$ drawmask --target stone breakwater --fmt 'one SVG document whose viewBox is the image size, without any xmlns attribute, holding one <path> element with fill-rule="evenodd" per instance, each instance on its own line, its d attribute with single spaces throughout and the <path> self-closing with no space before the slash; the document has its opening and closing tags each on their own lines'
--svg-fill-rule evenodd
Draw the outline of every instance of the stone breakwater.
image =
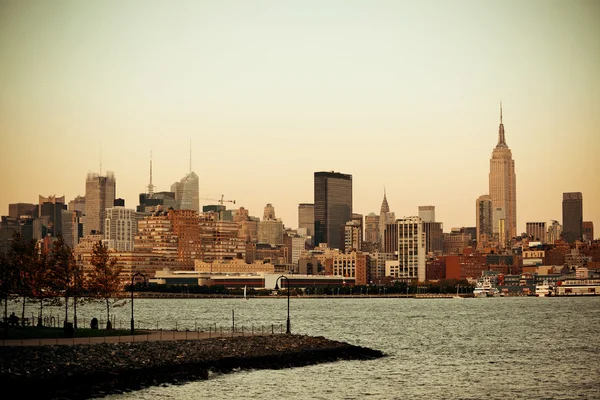
<svg viewBox="0 0 600 400">
<path fill-rule="evenodd" d="M 0 348 L 0 380 L 4 393 L 17 393 L 28 398 L 44 399 L 49 398 L 82 399 L 135 390 L 154 385 L 177 384 L 195 380 L 207 379 L 210 373 L 227 373 L 239 369 L 277 369 L 302 366 L 339 360 L 364 360 L 385 357 L 380 351 L 318 337 L 295 335 L 260 336 L 153 342 L 104 343 L 89 345 L 72 345 L 5 347 Z"/>
</svg>

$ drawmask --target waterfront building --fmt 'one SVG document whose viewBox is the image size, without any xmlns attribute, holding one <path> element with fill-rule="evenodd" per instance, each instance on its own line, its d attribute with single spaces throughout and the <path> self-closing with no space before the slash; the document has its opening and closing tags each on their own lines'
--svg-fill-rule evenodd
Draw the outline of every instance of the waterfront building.
<svg viewBox="0 0 600 400">
<path fill-rule="evenodd" d="M 473 279 L 481 277 L 483 271 L 486 271 L 488 268 L 485 255 L 447 255 L 445 258 L 445 279 L 451 279 L 460 280 L 469 278 Z"/>
<path fill-rule="evenodd" d="M 424 282 L 426 278 L 426 252 L 425 235 L 421 218 L 416 216 L 402 218 L 396 221 L 397 228 L 398 252 L 398 261 L 386 261 L 386 276 L 415 280 L 420 282 Z"/>
<path fill-rule="evenodd" d="M 138 221 L 138 231 L 134 239 L 134 250 L 137 252 L 150 252 L 161 256 L 164 262 L 178 265 L 177 269 L 180 269 L 179 264 L 178 237 L 174 232 L 172 222 L 169 218 L 167 212 L 156 212 Z"/>
<path fill-rule="evenodd" d="M 531 238 L 535 241 L 538 241 L 545 244 L 546 238 L 546 222 L 526 222 L 526 235 Z"/>
<path fill-rule="evenodd" d="M 106 209 L 106 216 L 104 226 L 104 239 L 109 249 L 121 252 L 129 252 L 134 250 L 134 240 L 135 236 L 138 232 L 138 221 L 141 217 L 132 209 L 128 209 L 124 207 L 114 207 Z"/>
<path fill-rule="evenodd" d="M 446 278 L 446 257 L 437 257 L 439 258 L 429 259 L 426 262 L 426 281 L 438 281 Z"/>
<path fill-rule="evenodd" d="M 194 210 L 188 209 L 176 210 L 170 209 L 167 214 L 172 226 L 173 233 L 177 238 L 178 259 L 181 270 L 192 270 L 194 266 L 194 260 L 199 257 L 202 252 L 202 238 L 200 234 L 199 223 L 199 214 Z"/>
<path fill-rule="evenodd" d="M 175 192 L 176 209 L 187 210 L 193 210 L 200 213 L 199 198 L 199 177 L 195 172 L 191 171 L 183 177 L 179 182 L 176 182 L 171 185 L 171 192 Z"/>
<path fill-rule="evenodd" d="M 238 228 L 238 224 L 232 221 L 225 221 L 219 220 L 219 214 L 213 211 L 208 212 L 199 213 L 199 226 L 201 241 L 201 255 L 200 259 L 208 262 L 218 260 L 241 258 L 245 258 L 246 248 L 246 243 L 244 239 L 239 237 Z"/>
<path fill-rule="evenodd" d="M 444 254 L 447 255 L 462 254 L 465 248 L 469 247 L 471 240 L 471 235 L 461 230 L 461 228 L 452 228 L 451 233 L 444 233 Z"/>
<path fill-rule="evenodd" d="M 491 196 L 487 195 L 481 195 L 476 201 L 476 233 L 477 245 L 479 249 L 486 247 L 488 243 L 492 241 L 494 224 L 493 223 L 493 205 Z"/>
<path fill-rule="evenodd" d="M 283 224 L 281 220 L 264 220 L 259 222 L 258 227 L 258 243 L 264 243 L 272 245 L 281 245 L 284 243 L 283 238 Z"/>
<path fill-rule="evenodd" d="M 352 217 L 352 175 L 346 174 L 338 173 L 333 172 L 314 172 L 314 196 L 315 246 L 326 242 L 328 247 L 332 248 L 343 249 L 344 229 L 346 222 L 350 221 Z"/>
<path fill-rule="evenodd" d="M 504 127 L 502 119 L 502 104 L 500 110 L 500 120 L 498 136 L 498 142 L 492 153 L 492 157 L 490 161 L 489 186 L 489 194 L 491 198 L 494 209 L 502 208 L 504 215 L 505 222 L 501 224 L 502 231 L 499 231 L 500 241 L 505 244 L 512 238 L 517 236 L 516 181 L 515 165 L 510 148 L 506 144 Z"/>
<path fill-rule="evenodd" d="M 362 239 L 362 231 L 361 226 L 357 220 L 347 221 L 344 231 L 345 233 L 344 248 L 344 252 L 349 253 L 353 251 L 360 251 L 362 246 L 361 247 Z"/>
<path fill-rule="evenodd" d="M 368 276 L 368 255 L 360 252 L 353 251 L 345 254 L 339 253 L 332 256 L 332 274 L 336 276 L 350 277 L 355 279 L 356 285 L 365 285 L 369 283 Z"/>
<path fill-rule="evenodd" d="M 582 212 L 583 208 L 582 192 L 569 192 L 567 193 L 563 193 L 562 212 L 563 221 L 562 228 L 562 237 L 567 243 L 572 243 L 583 238 L 583 217 Z"/>
<path fill-rule="evenodd" d="M 258 261 L 251 263 L 246 263 L 243 259 L 223 260 L 217 260 L 213 262 L 206 262 L 197 259 L 195 262 L 194 270 L 198 272 L 211 273 L 247 274 L 256 273 L 275 273 L 275 268 L 274 264 L 268 262 Z"/>
<path fill-rule="evenodd" d="M 88 235 L 94 232 L 97 234 L 104 232 L 104 225 L 106 217 L 106 209 L 114 206 L 116 190 L 116 181 L 114 173 L 108 171 L 106 177 L 96 173 L 88 173 L 86 180 L 85 209 L 84 235 Z"/>
<path fill-rule="evenodd" d="M 397 260 L 397 256 L 393 253 L 373 252 L 369 254 L 369 269 L 368 274 L 371 278 L 373 280 L 377 279 L 378 280 L 386 276 L 385 265 L 386 261 L 390 261 Z"/>
</svg>

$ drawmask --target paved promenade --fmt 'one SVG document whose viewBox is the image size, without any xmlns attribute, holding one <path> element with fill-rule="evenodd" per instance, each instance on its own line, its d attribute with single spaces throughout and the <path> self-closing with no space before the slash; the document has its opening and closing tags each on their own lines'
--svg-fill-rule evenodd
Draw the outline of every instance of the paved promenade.
<svg viewBox="0 0 600 400">
<path fill-rule="evenodd" d="M 244 329 L 238 330 L 232 334 L 231 330 L 219 330 L 207 332 L 195 331 L 150 331 L 146 334 L 137 335 L 117 336 L 87 337 L 65 338 L 19 339 L 11 340 L 0 340 L 0 345 L 5 346 L 24 346 L 57 345 L 89 344 L 106 343 L 136 342 L 149 341 L 163 341 L 186 340 L 197 340 L 222 337 L 243 336 L 260 336 L 281 333 L 278 325 L 272 332 L 270 327 L 263 330 L 259 329 L 253 330 Z"/>
</svg>

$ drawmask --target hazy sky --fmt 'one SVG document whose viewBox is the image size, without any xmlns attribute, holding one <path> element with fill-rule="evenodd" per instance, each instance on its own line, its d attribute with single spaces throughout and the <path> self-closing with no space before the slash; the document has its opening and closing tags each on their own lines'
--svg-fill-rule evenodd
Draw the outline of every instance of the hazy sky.
<svg viewBox="0 0 600 400">
<path fill-rule="evenodd" d="M 85 174 L 100 171 L 115 171 L 118 195 L 133 209 L 149 181 L 149 158 L 152 151 L 156 191 L 166 190 L 188 172 L 191 139 L 194 171 L 200 176 L 200 197 L 231 199 L 261 217 L 265 203 L 272 203 L 287 227 L 297 227 L 297 204 L 313 201 L 313 172 L 333 170 L 353 175 L 354 213 L 379 212 L 385 185 L 390 208 L 399 217 L 417 214 L 419 205 L 436 205 L 436 219 L 443 222 L 445 231 L 461 226 L 475 226 L 475 198 L 488 192 L 489 159 L 498 137 L 499 101 L 503 101 L 506 138 L 516 164 L 518 232 L 524 232 L 526 221 L 562 220 L 562 192 L 583 192 L 585 220 L 592 220 L 600 237 L 600 2 L 567 0 L 305 1 L 60 1 L 0 1 L 0 215 L 8 214 L 8 203 L 37 201 L 38 195 L 65 195 L 68 200 L 85 193 Z"/>
</svg>

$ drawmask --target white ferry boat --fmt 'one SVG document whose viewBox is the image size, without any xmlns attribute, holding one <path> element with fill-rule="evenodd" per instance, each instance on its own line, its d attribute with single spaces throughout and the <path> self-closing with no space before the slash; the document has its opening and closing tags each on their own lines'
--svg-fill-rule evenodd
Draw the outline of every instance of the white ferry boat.
<svg viewBox="0 0 600 400">
<path fill-rule="evenodd" d="M 489 276 L 485 276 L 477 282 L 474 291 L 473 290 L 474 297 L 491 297 L 499 295 L 499 290 L 493 285 L 491 280 Z"/>
<path fill-rule="evenodd" d="M 538 297 L 546 297 L 553 296 L 554 286 L 550 285 L 547 279 L 545 279 L 542 284 L 537 284 L 535 290 L 535 296 Z"/>
</svg>

